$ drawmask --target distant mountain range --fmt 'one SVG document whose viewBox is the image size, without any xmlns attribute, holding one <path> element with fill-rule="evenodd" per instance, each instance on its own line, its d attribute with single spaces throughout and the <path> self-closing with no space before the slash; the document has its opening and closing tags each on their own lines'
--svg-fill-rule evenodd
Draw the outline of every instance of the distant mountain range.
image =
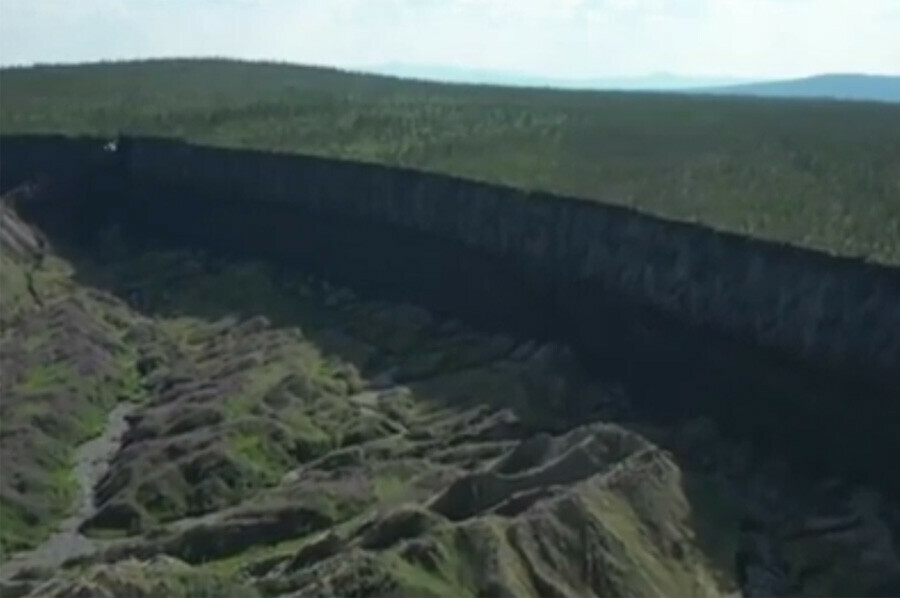
<svg viewBox="0 0 900 598">
<path fill-rule="evenodd" d="M 394 63 L 360 69 L 372 73 L 406 78 L 455 83 L 482 84 L 531 87 L 546 87 L 566 89 L 576 89 L 667 90 L 678 90 L 694 88 L 727 86 L 757 82 L 752 79 L 728 77 L 688 77 L 667 73 L 656 73 L 644 76 L 609 78 L 573 78 L 549 77 L 512 71 L 471 69 L 447 66 L 436 66 Z"/>
<path fill-rule="evenodd" d="M 669 73 L 659 73 L 637 77 L 603 78 L 557 78 L 498 70 L 484 70 L 408 64 L 388 64 L 360 69 L 369 72 L 396 77 L 458 83 L 567 89 L 639 91 L 658 91 L 783 98 L 825 98 L 890 102 L 900 102 L 900 75 L 827 74 L 788 80 L 763 81 L 730 77 L 699 77 L 681 76 Z"/>
<path fill-rule="evenodd" d="M 791 98 L 831 98 L 845 100 L 869 100 L 887 102 L 900 102 L 900 76 L 845 74 L 831 74 L 791 80 L 764 82 L 716 87 L 697 90 L 703 93 L 712 94 Z"/>
</svg>

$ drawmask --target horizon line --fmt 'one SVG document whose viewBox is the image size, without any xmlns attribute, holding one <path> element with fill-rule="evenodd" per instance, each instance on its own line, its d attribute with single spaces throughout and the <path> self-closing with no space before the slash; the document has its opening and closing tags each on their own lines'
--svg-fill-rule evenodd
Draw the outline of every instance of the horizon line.
<svg viewBox="0 0 900 598">
<path fill-rule="evenodd" d="M 399 74 L 387 73 L 379 69 L 399 68 L 422 69 L 452 69 L 463 75 L 468 72 L 473 75 L 517 77 L 554 80 L 561 82 L 585 82 L 605 80 L 636 80 L 666 77 L 685 80 L 720 79 L 735 79 L 735 84 L 789 81 L 832 76 L 900 77 L 900 72 L 846 71 L 820 71 L 799 75 L 757 76 L 728 73 L 706 74 L 693 74 L 667 70 L 628 74 L 602 74 L 578 76 L 547 74 L 509 69 L 472 67 L 456 64 L 403 62 L 399 61 L 349 65 L 298 62 L 275 58 L 249 58 L 220 55 L 183 56 L 154 56 L 107 58 L 77 61 L 39 61 L 23 63 L 0 63 L 0 70 L 57 67 L 69 67 L 149 62 L 180 61 L 217 61 L 250 64 L 264 64 L 328 70 L 350 73 L 360 73 L 398 78 L 422 78 L 424 74 Z M 425 79 L 439 82 L 444 80 L 437 78 Z"/>
</svg>

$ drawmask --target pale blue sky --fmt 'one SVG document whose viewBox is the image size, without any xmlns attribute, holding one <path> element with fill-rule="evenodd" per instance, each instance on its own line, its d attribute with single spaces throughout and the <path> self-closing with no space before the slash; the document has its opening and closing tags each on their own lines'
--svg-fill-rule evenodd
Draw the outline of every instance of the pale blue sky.
<svg viewBox="0 0 900 598">
<path fill-rule="evenodd" d="M 663 71 L 695 76 L 724 75 L 752 78 L 797 76 L 825 72 L 900 73 L 900 0 L 0 0 L 0 63 L 71 62 L 104 59 L 170 56 L 222 56 L 353 67 L 405 63 L 507 70 L 558 77 L 636 76 Z"/>
</svg>

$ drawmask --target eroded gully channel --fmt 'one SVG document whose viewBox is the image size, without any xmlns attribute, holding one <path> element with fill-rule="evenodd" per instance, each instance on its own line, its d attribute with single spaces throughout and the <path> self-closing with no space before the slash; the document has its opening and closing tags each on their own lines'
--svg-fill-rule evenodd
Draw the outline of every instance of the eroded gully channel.
<svg viewBox="0 0 900 598">
<path fill-rule="evenodd" d="M 97 541 L 82 534 L 79 529 L 83 522 L 96 512 L 94 489 L 109 467 L 109 462 L 121 446 L 123 436 L 128 428 L 127 416 L 136 408 L 136 403 L 119 403 L 109 414 L 102 434 L 83 443 L 76 449 L 72 472 L 78 486 L 78 495 L 73 512 L 57 526 L 56 531 L 36 548 L 13 555 L 11 559 L 0 566 L 0 579 L 9 579 L 30 568 L 49 568 L 58 567 L 68 560 L 95 552 Z"/>
</svg>

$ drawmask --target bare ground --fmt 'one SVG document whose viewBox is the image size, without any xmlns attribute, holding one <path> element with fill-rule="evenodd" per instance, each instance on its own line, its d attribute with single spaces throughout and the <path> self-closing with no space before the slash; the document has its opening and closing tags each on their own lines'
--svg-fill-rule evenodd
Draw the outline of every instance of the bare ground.
<svg viewBox="0 0 900 598">
<path fill-rule="evenodd" d="M 21 282 L 18 294 L 4 292 L 2 433 L 3 595 L 60 596 L 332 595 L 483 596 L 718 595 L 859 595 L 893 591 L 897 578 L 897 507 L 876 492 L 838 481 L 807 480 L 776 459 L 759 457 L 744 445 L 722 438 L 711 423 L 700 419 L 661 427 L 639 418 L 617 382 L 592 379 L 566 347 L 482 333 L 410 305 L 385 304 L 266 264 L 225 262 L 187 253 L 121 254 L 114 260 L 62 259 L 38 233 L 3 207 L 4 285 Z"/>
</svg>

